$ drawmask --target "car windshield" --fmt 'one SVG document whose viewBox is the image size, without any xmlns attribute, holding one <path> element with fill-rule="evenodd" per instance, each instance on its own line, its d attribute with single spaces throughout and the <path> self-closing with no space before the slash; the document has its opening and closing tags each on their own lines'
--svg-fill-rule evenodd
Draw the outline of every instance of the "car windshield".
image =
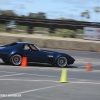
<svg viewBox="0 0 100 100">
<path fill-rule="evenodd" d="M 35 45 L 34 46 L 40 51 L 42 51 L 42 49 Z"/>
</svg>

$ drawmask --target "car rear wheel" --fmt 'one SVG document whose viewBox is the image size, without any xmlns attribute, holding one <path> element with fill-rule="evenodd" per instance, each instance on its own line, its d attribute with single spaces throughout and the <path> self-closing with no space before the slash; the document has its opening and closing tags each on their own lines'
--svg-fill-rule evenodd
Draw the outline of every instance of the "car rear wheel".
<svg viewBox="0 0 100 100">
<path fill-rule="evenodd" d="M 13 54 L 15 55 L 11 56 L 10 60 L 11 64 L 12 64 L 16 66 L 17 66 L 21 65 L 22 59 L 21 55 L 17 54 Z"/>
<path fill-rule="evenodd" d="M 68 61 L 66 57 L 59 57 L 57 61 L 57 66 L 62 67 L 64 67 L 68 65 Z"/>
</svg>

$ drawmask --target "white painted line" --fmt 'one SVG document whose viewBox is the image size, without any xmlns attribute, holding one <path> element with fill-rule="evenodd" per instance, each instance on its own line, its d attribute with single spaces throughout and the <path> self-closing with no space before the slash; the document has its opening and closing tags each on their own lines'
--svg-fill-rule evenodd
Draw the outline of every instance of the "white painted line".
<svg viewBox="0 0 100 100">
<path fill-rule="evenodd" d="M 1 77 L 7 76 L 20 75 L 24 75 L 22 74 L 26 75 L 30 75 L 39 76 L 43 77 L 42 76 L 49 77 L 53 78 L 51 77 L 60 78 L 57 76 L 52 76 L 46 75 L 34 74 L 23 73 L 13 72 L 17 74 L 5 75 L 0 76 Z M 4 72 L 10 73 L 12 72 L 8 72 L 6 71 Z"/>
<path fill-rule="evenodd" d="M 55 85 L 46 87 L 35 89 L 29 90 L 20 92 L 14 93 L 11 94 L 21 94 L 28 93 L 32 92 L 39 91 L 47 89 L 53 88 L 65 85 L 66 84 L 59 84 L 61 85 L 57 85 L 53 86 Z M 1 98 L 6 98 L 4 97 L 0 97 Z M 68 83 L 67 82 L 67 84 L 68 84 Z"/>
<path fill-rule="evenodd" d="M 0 81 L 20 81 L 24 82 L 22 81 L 33 82 L 56 82 L 60 83 L 60 81 L 54 80 L 34 80 L 22 79 L 14 79 L 10 78 L 12 79 L 0 79 Z M 68 80 L 76 80 L 74 81 L 68 81 L 71 83 L 76 82 L 74 83 L 81 82 L 91 82 L 94 83 L 92 82 L 99 83 L 100 83 L 100 81 L 92 80 L 81 79 L 75 78 L 68 78 Z M 59 80 L 60 80 L 60 79 L 59 78 Z"/>
<path fill-rule="evenodd" d="M 100 83 L 98 82 L 80 82 L 82 81 L 78 82 L 70 81 L 70 83 L 75 84 L 75 83 L 80 84 L 80 83 L 85 84 L 89 84 L 100 85 Z"/>
<path fill-rule="evenodd" d="M 58 87 L 69 84 L 89 84 L 96 85 L 100 85 L 99 81 L 98 83 L 94 82 L 83 82 L 79 81 L 77 82 L 73 81 L 71 81 L 65 84 L 61 84 L 57 85 L 53 86 L 55 85 L 51 86 L 40 88 L 29 90 L 19 92 L 15 93 L 11 93 L 14 94 L 21 94 L 28 93 L 32 92 L 39 91 L 52 88 Z M 37 81 L 44 81 L 42 80 L 34 80 Z M 1 98 L 3 98 L 2 96 Z"/>
<path fill-rule="evenodd" d="M 49 77 L 53 77 L 58 78 L 58 76 L 53 76 L 45 75 L 35 74 L 31 74 L 25 73 L 23 74 L 30 75 L 40 76 L 43 77 L 41 76 Z"/>
<path fill-rule="evenodd" d="M 19 79 L 0 79 L 0 81 L 20 81 L 24 82 L 22 81 L 33 82 L 57 82 L 57 83 L 61 81 L 49 80 L 31 80 Z"/>
<path fill-rule="evenodd" d="M 7 68 L 5 67 L 10 68 L 15 68 L 28 69 L 32 69 L 30 68 L 34 69 L 32 68 L 40 69 L 51 70 L 49 69 L 53 70 L 51 69 L 56 70 L 61 70 L 63 68 L 59 68 L 55 67 L 56 68 L 52 67 L 50 67 L 46 66 L 48 67 L 44 67 L 38 66 L 40 67 L 36 66 L 38 67 L 33 66 L 33 67 L 28 66 L 25 68 L 18 66 L 14 67 L 16 66 L 1 66 L 3 67 Z"/>
<path fill-rule="evenodd" d="M 12 72 L 4 71 L 0 71 L 0 72 L 11 73 L 15 73 L 17 72 Z"/>
<path fill-rule="evenodd" d="M 5 75 L 1 76 L 0 77 L 8 76 L 17 75 L 24 75 L 22 74 L 27 75 L 31 75 L 38 76 L 43 77 L 41 76 L 48 77 L 55 78 L 59 78 L 60 77 L 56 76 L 44 75 L 46 74 L 42 75 L 44 74 L 40 75 L 42 74 L 33 74 L 23 73 L 13 72 L 18 74 Z M 6 72 L 7 72 L 7 71 L 3 71 Z M 10 72 L 8 72 L 8 73 L 9 73 Z"/>
<path fill-rule="evenodd" d="M 97 62 L 93 61 L 95 62 L 91 61 L 77 61 L 72 65 L 77 64 L 85 64 L 90 63 L 95 66 L 100 65 L 100 62 Z"/>
<path fill-rule="evenodd" d="M 23 75 L 25 73 L 19 73 L 15 74 L 5 75 L 0 76 L 0 78 L 3 77 L 12 76 L 19 75 Z"/>
<path fill-rule="evenodd" d="M 20 81 L 25 82 L 23 81 L 30 82 L 55 82 L 60 83 L 60 81 L 50 80 L 32 80 L 18 79 L 0 79 L 0 81 Z M 82 83 L 85 84 L 83 83 L 87 84 L 85 83 L 92 84 L 100 84 L 100 81 L 92 80 L 79 79 L 75 78 L 67 78 L 70 79 L 76 79 L 78 81 L 68 81 L 69 84 L 78 83 Z"/>
<path fill-rule="evenodd" d="M 7 68 L 5 67 L 17 68 L 21 66 L 10 66 L 8 65 L 4 66 L 6 65 L 1 65 L 0 67 L 2 67 Z"/>
<path fill-rule="evenodd" d="M 33 74 L 23 73 L 13 72 L 17 74 L 6 75 L 0 76 L 1 77 L 11 76 L 20 75 L 24 75 L 22 74 L 27 75 L 33 75 L 43 77 L 41 76 L 52 78 L 60 78 L 60 76 L 53 76 L 47 75 L 43 74 L 45 75 L 41 74 L 43 75 L 39 74 Z M 100 70 L 85 71 L 87 70 L 85 69 L 86 70 L 83 69 L 66 69 L 69 71 L 74 71 L 78 72 L 76 71 L 83 72 L 88 72 L 92 73 L 95 72 L 99 72 L 100 74 Z M 71 79 L 75 79 L 79 80 L 80 79 L 74 78 L 68 78 Z M 6 70 L 5 72 L 7 72 Z M 9 72 L 8 71 L 8 73 L 9 73 Z M 10 71 L 10 73 L 11 73 L 11 72 Z"/>
<path fill-rule="evenodd" d="M 89 72 L 93 73 L 97 72 L 100 73 L 100 70 L 94 70 L 92 69 L 91 71 L 87 71 L 84 67 L 84 69 L 68 69 L 66 70 L 70 71 L 83 72 Z"/>
<path fill-rule="evenodd" d="M 14 72 L 16 73 L 20 75 L 20 74 L 29 75 L 37 76 L 44 77 L 55 78 L 59 78 L 59 76 L 53 76 L 44 74 L 40 75 L 42 74 L 34 74 L 22 73 Z M 82 69 L 78 70 L 76 69 L 72 70 L 74 69 L 70 70 L 72 69 L 66 69 L 69 71 L 84 71 L 86 70 L 80 70 Z M 92 70 L 91 72 L 93 72 Z M 15 73 L 14 75 L 16 75 Z M 86 72 L 87 72 L 88 71 L 86 71 Z M 61 72 L 60 73 L 61 75 Z M 13 74 L 12 73 L 12 75 L 13 75 Z M 4 74 L 4 76 L 5 76 L 5 75 Z M 8 76 L 8 75 L 7 74 L 7 76 Z M 1 77 L 1 76 L 0 75 L 0 77 Z"/>
<path fill-rule="evenodd" d="M 57 85 L 53 86 L 55 85 L 46 87 L 35 89 L 29 90 L 16 93 L 13 94 L 20 94 L 32 92 L 43 90 L 53 88 L 58 87 L 66 84 L 59 84 L 61 85 Z"/>
<path fill-rule="evenodd" d="M 69 68 L 66 68 L 67 70 L 69 70 L 69 71 L 86 71 L 86 65 L 83 66 L 80 66 L 80 68 L 70 68 L 70 65 Z M 32 68 L 35 68 L 35 69 L 41 69 L 41 70 L 56 70 L 56 71 L 61 71 L 63 68 L 45 68 L 45 67 L 43 67 L 41 68 L 41 67 L 32 67 Z M 100 72 L 100 70 L 95 70 L 92 68 L 93 70 L 91 72 L 98 72 L 99 71 Z M 31 68 L 31 67 L 28 67 L 28 68 Z M 93 67 L 93 65 L 92 66 Z M 83 69 L 83 68 L 85 68 Z M 94 67 L 95 68 L 95 67 Z M 81 69 L 82 68 L 82 69 Z"/>
<path fill-rule="evenodd" d="M 86 80 L 88 79 L 84 79 L 72 78 L 68 78 L 69 80 L 72 79 L 77 81 L 68 81 L 72 83 L 74 82 L 78 83 L 76 82 L 89 82 L 96 83 L 100 83 L 100 81 L 94 80 L 88 80 L 90 79 Z"/>
</svg>

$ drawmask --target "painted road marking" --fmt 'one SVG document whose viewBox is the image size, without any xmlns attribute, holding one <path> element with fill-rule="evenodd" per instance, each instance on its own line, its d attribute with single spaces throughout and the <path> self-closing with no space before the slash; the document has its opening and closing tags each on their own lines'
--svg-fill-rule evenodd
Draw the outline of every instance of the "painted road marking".
<svg viewBox="0 0 100 100">
<path fill-rule="evenodd" d="M 36 69 L 45 70 L 56 70 L 60 71 L 64 68 L 52 68 L 46 67 L 48 68 L 44 67 L 40 68 L 42 67 L 27 67 L 27 69 L 32 69 L 30 68 L 34 69 L 32 68 Z M 87 72 L 85 67 L 87 66 L 83 67 L 85 66 L 81 66 L 81 68 L 79 69 L 77 68 L 78 69 L 74 68 L 65 68 L 69 71 L 76 71 Z M 91 72 L 100 72 L 100 70 L 95 70 L 93 68 Z M 6 71 L 2 71 L 0 72 L 11 73 L 19 73 L 17 72 L 10 72 Z M 85 69 L 80 69 L 82 68 L 83 68 Z M 70 66 L 69 65 L 69 67 L 70 67 Z M 12 67 L 11 66 L 11 68 L 12 68 Z M 18 66 L 18 68 L 19 68 L 19 67 Z"/>
<path fill-rule="evenodd" d="M 54 78 L 54 76 L 57 80 L 60 79 L 60 76 L 55 76 L 45 75 L 33 74 L 21 73 L 17 73 L 19 74 L 6 75 L 6 76 L 11 76 L 20 75 L 24 75 L 22 74 L 26 75 L 24 74 L 28 75 L 32 75 L 41 76 L 39 77 L 43 76 L 47 77 L 51 78 L 49 77 Z M 68 80 L 74 80 L 83 82 L 86 81 L 91 81 L 94 82 L 92 81 L 96 82 L 100 82 L 96 80 L 89 80 L 76 78 L 68 78 Z M 35 80 L 29 80 L 17 79 L 0 79 L 1 80 L 9 80 L 7 81 L 11 80 L 22 81 L 35 81 Z M 58 82 L 60 81 L 50 80 L 42 80 L 45 81 L 49 81 Z M 5 77 L 5 74 L 4 76 L 1 77 Z M 39 80 L 36 80 L 36 82 L 37 81 Z M 39 81 L 41 81 L 40 79 Z"/>
<path fill-rule="evenodd" d="M 58 76 L 53 76 L 45 75 L 35 74 L 31 74 L 25 73 L 23 74 L 30 75 L 40 76 L 43 77 L 41 76 L 50 77 L 55 78 L 53 77 L 58 78 Z"/>
<path fill-rule="evenodd" d="M 46 75 L 34 74 L 22 73 L 14 72 L 18 74 L 5 75 L 0 76 L 1 77 L 9 76 L 22 75 L 28 75 L 41 76 L 42 78 L 42 76 L 54 78 L 54 77 L 57 78 L 58 78 L 58 76 L 54 76 Z M 7 71 L 6 70 L 6 72 L 7 72 Z"/>
<path fill-rule="evenodd" d="M 55 85 L 51 86 L 40 88 L 29 90 L 19 92 L 15 93 L 11 93 L 14 94 L 21 94 L 33 92 L 43 90 L 52 88 L 62 86 L 66 84 L 58 84 L 60 85 L 57 85 L 53 86 Z M 0 98 L 4 98 L 5 97 L 0 97 Z"/>
<path fill-rule="evenodd" d="M 86 82 L 78 81 L 80 82 L 70 81 L 71 84 L 76 84 L 74 83 L 78 84 L 82 83 L 83 84 L 89 84 L 100 85 L 100 82 L 95 83 L 97 82 Z"/>
<path fill-rule="evenodd" d="M 9 73 L 18 73 L 16 72 L 12 72 L 4 71 L 0 71 L 0 72 Z"/>
<path fill-rule="evenodd" d="M 100 62 L 87 61 L 77 61 L 72 65 L 77 64 L 85 64 L 90 63 L 95 66 L 99 66 L 100 64 Z"/>
<path fill-rule="evenodd" d="M 25 73 L 19 73 L 15 74 L 5 75 L 0 76 L 0 78 L 3 77 L 12 76 L 19 75 L 23 75 Z"/>
<path fill-rule="evenodd" d="M 42 74 L 42 75 L 41 74 L 28 74 L 28 73 L 18 73 L 18 72 L 16 72 L 17 74 L 11 74 L 11 75 L 3 75 L 3 76 L 0 76 L 0 77 L 5 77 L 5 76 L 23 75 L 24 74 L 24 75 L 35 75 L 35 76 L 41 76 L 41 77 L 44 76 L 44 77 L 50 77 L 50 78 L 59 78 L 58 76 L 51 76 L 46 74 Z M 77 70 L 74 70 L 74 71 L 77 71 Z M 69 72 L 70 70 L 68 70 Z M 91 72 L 93 72 L 92 70 Z M 71 71 L 72 71 L 72 70 Z M 79 71 L 79 70 L 78 71 Z M 86 71 L 87 72 L 87 71 Z M 98 71 L 97 71 L 98 72 Z M 100 72 L 100 71 L 99 72 Z"/>
<path fill-rule="evenodd" d="M 57 85 L 53 86 L 55 85 L 46 87 L 35 89 L 29 90 L 16 93 L 13 94 L 20 94 L 32 92 L 37 91 L 48 89 L 57 87 L 65 85 L 66 84 L 59 84 L 61 85 Z"/>
<path fill-rule="evenodd" d="M 58 83 L 60 81 L 52 80 L 32 80 L 20 79 L 0 79 L 0 81 L 20 81 L 24 82 L 22 81 L 33 82 L 57 82 Z"/>
<path fill-rule="evenodd" d="M 34 80 L 22 79 L 15 79 L 12 78 L 8 79 L 0 79 L 0 81 L 21 81 L 34 82 L 41 82 L 39 81 L 44 82 L 59 82 L 61 81 L 53 80 Z M 81 79 L 75 78 L 68 78 L 68 80 L 72 79 L 77 81 L 67 81 L 72 83 L 75 82 L 91 82 L 100 83 L 100 81 L 92 80 Z"/>
<path fill-rule="evenodd" d="M 21 81 L 34 82 L 55 82 L 60 83 L 60 81 L 52 80 L 33 80 L 19 79 L 0 79 L 0 81 Z M 70 79 L 77 79 L 77 81 L 68 81 L 68 83 L 85 83 L 96 84 L 100 84 L 100 81 L 90 80 L 83 79 L 71 78 L 67 78 Z"/>
<path fill-rule="evenodd" d="M 85 71 L 86 70 L 86 66 L 87 64 L 84 65 L 80 65 L 80 66 L 79 65 L 72 65 L 73 67 L 69 66 L 66 69 L 71 71 Z M 27 68 L 24 69 L 33 69 L 33 68 L 36 68 L 36 69 L 41 69 L 41 70 L 62 70 L 62 68 L 57 68 L 57 67 L 54 68 L 54 67 L 48 67 L 48 66 L 46 67 L 37 66 L 37 67 L 34 66 L 33 67 L 27 66 Z M 98 65 L 97 64 L 95 65 L 95 64 L 91 64 L 92 66 L 93 71 L 96 71 L 96 70 L 94 70 L 95 69 L 95 67 L 93 67 L 93 66 L 97 66 L 96 68 L 99 68 L 100 64 Z M 2 66 L 3 68 L 5 67 L 5 68 L 15 68 L 11 66 Z M 20 68 L 23 69 L 23 68 L 19 67 L 19 66 L 16 66 L 16 68 Z M 77 68 L 74 68 L 74 66 L 76 66 Z M 98 69 L 98 71 L 100 70 Z M 78 67 L 77 66 L 78 66 Z M 94 68 L 94 69 L 93 69 Z"/>
<path fill-rule="evenodd" d="M 85 82 L 77 81 L 79 82 L 71 81 L 65 84 L 61 84 L 57 85 L 53 86 L 55 85 L 51 86 L 40 88 L 28 90 L 15 93 L 11 93 L 14 94 L 21 94 L 28 93 L 32 92 L 39 91 L 52 88 L 58 87 L 69 84 L 89 84 L 96 85 L 100 85 L 100 82 Z M 42 81 L 43 83 L 43 80 L 33 80 L 36 81 Z M 4 98 L 5 97 L 0 97 L 0 98 Z M 22 81 L 22 80 L 21 79 L 21 81 Z M 44 79 L 44 81 L 45 81 L 45 80 Z M 48 79 L 48 81 L 49 81 L 49 80 Z M 51 80 L 50 79 L 50 81 L 51 81 Z"/>
</svg>

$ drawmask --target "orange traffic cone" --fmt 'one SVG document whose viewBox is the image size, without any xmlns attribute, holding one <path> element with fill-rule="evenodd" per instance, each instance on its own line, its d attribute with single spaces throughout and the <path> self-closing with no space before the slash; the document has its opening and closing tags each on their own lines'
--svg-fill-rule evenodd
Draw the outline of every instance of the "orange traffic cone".
<svg viewBox="0 0 100 100">
<path fill-rule="evenodd" d="M 88 71 L 91 71 L 92 69 L 91 63 L 88 63 L 86 67 L 87 72 Z"/>
<path fill-rule="evenodd" d="M 22 60 L 21 66 L 26 67 L 27 65 L 27 57 L 23 57 Z"/>
</svg>

